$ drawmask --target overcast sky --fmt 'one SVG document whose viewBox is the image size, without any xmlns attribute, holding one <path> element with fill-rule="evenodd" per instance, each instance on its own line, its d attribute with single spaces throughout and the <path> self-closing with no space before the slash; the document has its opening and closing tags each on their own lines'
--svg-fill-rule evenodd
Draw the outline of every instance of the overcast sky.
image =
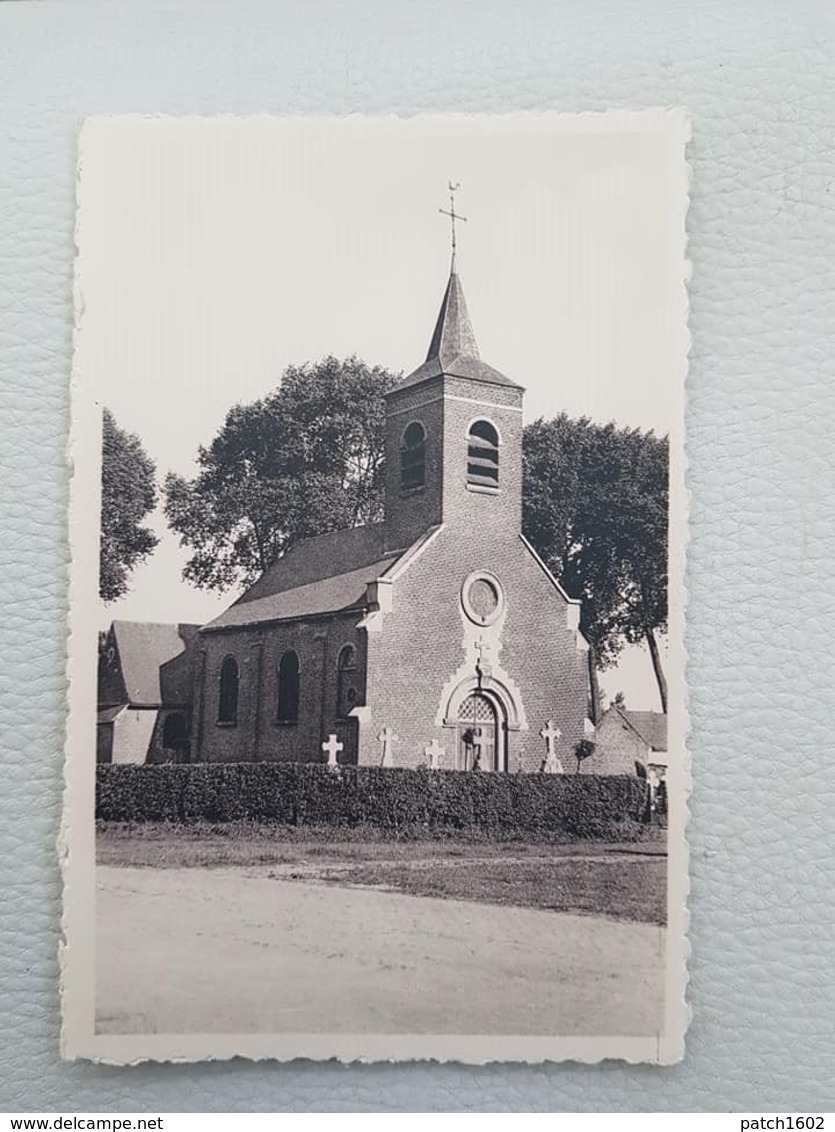
<svg viewBox="0 0 835 1132">
<path fill-rule="evenodd" d="M 437 209 L 447 206 L 447 181 L 461 182 L 455 205 L 468 220 L 459 225 L 458 266 L 482 358 L 526 387 L 525 420 L 566 413 L 669 432 L 680 373 L 675 327 L 682 272 L 669 219 L 669 134 L 635 117 L 615 131 L 605 117 L 568 118 L 549 115 L 499 118 L 337 119 L 92 119 L 84 127 L 81 150 L 78 284 L 83 310 L 75 364 L 80 406 L 90 395 L 111 408 L 121 426 L 139 435 L 161 478 L 170 470 L 193 475 L 197 445 L 211 441 L 233 402 L 255 400 L 274 388 L 287 364 L 356 353 L 369 362 L 407 373 L 423 360 L 449 271 L 449 224 Z M 157 515 L 161 545 L 134 574 L 130 596 L 100 611 L 103 626 L 113 617 L 205 622 L 230 601 L 198 591 L 179 580 L 185 554 Z M 658 707 L 649 660 L 632 649 L 619 670 L 603 680 L 609 691 L 624 689 L 631 707 Z"/>
</svg>

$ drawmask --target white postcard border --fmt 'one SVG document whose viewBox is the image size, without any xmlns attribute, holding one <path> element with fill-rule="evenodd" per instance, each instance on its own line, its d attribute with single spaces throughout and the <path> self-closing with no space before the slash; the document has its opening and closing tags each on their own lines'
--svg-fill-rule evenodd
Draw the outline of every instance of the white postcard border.
<svg viewBox="0 0 835 1132">
<path fill-rule="evenodd" d="M 96 1035 L 94 1022 L 95 984 L 95 784 L 96 622 L 97 537 L 100 502 L 101 408 L 86 390 L 83 361 L 85 265 L 80 240 L 85 218 L 83 187 L 85 126 L 81 126 L 78 149 L 74 344 L 69 462 L 71 469 L 69 532 L 71 554 L 68 659 L 68 710 L 64 810 L 58 846 L 64 884 L 60 961 L 63 1022 L 61 1056 L 121 1065 L 150 1061 L 192 1062 L 235 1058 L 289 1060 L 393 1061 L 422 1060 L 469 1063 L 565 1061 L 598 1062 L 610 1058 L 667 1065 L 682 1059 L 689 1012 L 685 997 L 687 981 L 688 878 L 687 805 L 691 782 L 689 756 L 669 766 L 670 820 L 668 832 L 668 916 L 665 976 L 666 1032 L 653 1038 L 414 1035 L 282 1034 Z M 432 120 L 467 121 L 487 130 L 498 118 L 553 137 L 556 133 L 665 131 L 668 139 L 670 190 L 668 198 L 672 265 L 679 279 L 676 321 L 672 328 L 671 379 L 677 400 L 670 436 L 669 750 L 687 751 L 688 724 L 684 647 L 685 567 L 688 521 L 684 434 L 686 373 L 689 344 L 685 221 L 688 207 L 690 170 L 683 157 L 691 131 L 686 113 L 678 108 L 577 114 L 525 113 L 510 115 L 431 115 Z M 399 129 L 413 119 L 356 116 L 341 120 L 360 133 L 367 122 Z M 317 119 L 299 117 L 299 125 Z"/>
</svg>

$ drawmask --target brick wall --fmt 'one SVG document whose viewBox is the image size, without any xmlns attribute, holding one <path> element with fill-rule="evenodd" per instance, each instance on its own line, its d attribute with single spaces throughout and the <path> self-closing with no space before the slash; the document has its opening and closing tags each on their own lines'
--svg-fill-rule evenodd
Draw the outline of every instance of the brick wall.
<svg viewBox="0 0 835 1132">
<path fill-rule="evenodd" d="M 97 701 L 99 708 L 124 704 L 128 702 L 129 698 L 124 681 L 114 632 L 111 626 L 107 633 L 103 646 L 99 648 L 98 661 L 97 690 Z"/>
<path fill-rule="evenodd" d="M 511 387 L 487 386 L 474 381 L 443 376 L 406 390 L 390 394 L 387 401 L 386 468 L 386 499 L 387 547 L 402 550 L 416 540 L 429 527 L 443 522 L 483 522 L 517 531 L 521 528 L 521 497 L 522 391 Z M 469 425 L 476 419 L 490 419 L 500 433 L 500 507 L 491 506 L 485 502 L 491 494 L 468 489 L 466 481 Z M 400 455 L 403 431 L 413 420 L 422 424 L 426 433 L 426 479 L 422 488 L 403 491 L 400 485 Z"/>
<path fill-rule="evenodd" d="M 546 749 L 538 731 L 551 719 L 563 733 L 556 749 L 566 771 L 574 767 L 573 748 L 582 737 L 587 707 L 586 652 L 578 650 L 576 635 L 567 626 L 567 603 L 517 536 L 507 531 L 500 538 L 492 524 L 445 527 L 420 557 L 393 583 L 392 610 L 383 616 L 381 632 L 368 634 L 369 683 L 359 762 L 379 764 L 383 751 L 376 737 L 383 726 L 392 726 L 400 738 L 394 749 L 394 765 L 413 766 L 428 762 L 423 748 L 435 737 L 447 752 L 441 765 L 453 768 L 458 729 L 438 722 L 450 684 L 465 676 L 461 670 L 469 658 L 463 642 L 468 631 L 460 605 L 461 585 L 470 573 L 485 568 L 497 576 L 505 593 L 506 609 L 500 635 L 497 676 L 506 677 L 516 689 L 516 708 L 523 716 L 523 726 L 507 734 L 507 770 L 539 771 Z M 500 496 L 482 500 L 502 508 Z M 475 685 L 474 667 L 467 674 Z"/>
<path fill-rule="evenodd" d="M 426 529 L 441 522 L 443 477 L 441 473 L 444 449 L 444 408 L 442 402 L 443 378 L 440 377 L 423 385 L 390 394 L 387 400 L 386 458 L 386 545 L 388 549 L 404 549 L 419 538 Z M 401 445 L 404 431 L 413 420 L 422 423 L 426 434 L 426 472 L 425 485 L 405 491 L 401 490 Z"/>
<path fill-rule="evenodd" d="M 96 736 L 96 760 L 97 764 L 109 764 L 112 760 L 112 751 L 113 745 L 114 727 L 112 722 L 105 723 L 97 723 Z"/>
<path fill-rule="evenodd" d="M 465 524 L 471 529 L 477 525 L 481 528 L 488 527 L 499 534 L 514 537 L 521 530 L 522 508 L 522 391 L 511 387 L 487 386 L 461 379 L 445 378 L 444 427 L 445 447 L 443 519 L 446 524 Z M 468 433 L 470 424 L 479 419 L 486 419 L 493 423 L 500 435 L 498 495 L 467 486 Z"/>
<path fill-rule="evenodd" d="M 599 724 L 595 738 L 595 753 L 581 763 L 581 772 L 594 775 L 634 775 L 636 771 L 636 762 L 646 767 L 648 752 L 648 746 L 635 731 L 620 716 L 615 710 L 609 710 Z"/>
<path fill-rule="evenodd" d="M 323 761 L 322 742 L 332 731 L 345 746 L 339 757 L 342 763 L 357 762 L 357 721 L 337 716 L 337 658 L 344 644 L 353 644 L 357 652 L 356 684 L 359 704 L 363 702 L 365 683 L 365 635 L 356 630 L 357 614 L 281 624 L 257 629 L 204 633 L 199 647 L 203 657 L 197 666 L 199 687 L 196 699 L 199 722 L 193 736 L 193 750 L 204 761 Z M 299 657 L 300 686 L 298 723 L 278 722 L 278 667 L 282 653 L 292 648 Z M 218 723 L 220 669 L 226 655 L 234 656 L 239 666 L 238 722 L 234 725 Z"/>
<path fill-rule="evenodd" d="M 191 733 L 191 706 L 187 704 L 160 708 L 158 712 L 155 726 L 150 739 L 146 762 L 151 763 L 182 762 L 189 761 L 189 751 L 164 746 L 166 723 L 170 717 L 179 716 L 184 720 L 187 732 Z"/>
</svg>

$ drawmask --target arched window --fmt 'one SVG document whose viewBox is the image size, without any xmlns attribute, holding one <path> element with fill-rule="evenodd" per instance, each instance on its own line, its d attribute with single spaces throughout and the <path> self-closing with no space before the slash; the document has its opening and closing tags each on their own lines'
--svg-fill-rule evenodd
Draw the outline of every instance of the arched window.
<svg viewBox="0 0 835 1132">
<path fill-rule="evenodd" d="M 281 657 L 278 668 L 277 722 L 282 723 L 294 723 L 298 722 L 299 712 L 300 673 L 299 659 L 297 653 L 292 650 L 287 650 Z"/>
<path fill-rule="evenodd" d="M 166 716 L 163 727 L 162 745 L 166 749 L 178 751 L 188 750 L 189 744 L 188 727 L 185 715 L 181 712 L 172 712 Z"/>
<path fill-rule="evenodd" d="M 412 422 L 406 427 L 403 437 L 401 448 L 401 489 L 411 489 L 423 486 L 425 482 L 426 448 L 426 435 L 424 427 L 418 422 Z"/>
<path fill-rule="evenodd" d="M 238 664 L 234 656 L 227 656 L 221 665 L 218 716 L 218 723 L 237 724 L 238 712 L 239 674 Z"/>
<path fill-rule="evenodd" d="M 476 486 L 497 488 L 499 481 L 499 437 L 495 426 L 485 420 L 477 420 L 470 427 L 468 437 L 467 483 Z"/>
<path fill-rule="evenodd" d="M 340 651 L 337 663 L 337 718 L 347 718 L 352 709 L 356 706 L 358 698 L 357 683 L 357 656 L 355 647 L 347 643 Z"/>
</svg>

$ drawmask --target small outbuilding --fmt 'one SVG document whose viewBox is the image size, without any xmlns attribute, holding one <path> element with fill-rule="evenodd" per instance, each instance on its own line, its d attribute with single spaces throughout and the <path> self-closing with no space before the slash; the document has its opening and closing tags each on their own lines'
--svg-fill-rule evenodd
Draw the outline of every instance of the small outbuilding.
<svg viewBox="0 0 835 1132">
<path fill-rule="evenodd" d="M 665 779 L 668 763 L 667 740 L 667 716 L 663 713 L 648 711 L 630 711 L 613 705 L 606 711 L 596 729 L 595 752 L 581 765 L 584 773 L 607 775 L 637 775 L 647 778 L 654 792 Z"/>
<path fill-rule="evenodd" d="M 199 625 L 120 621 L 116 620 L 100 640 L 98 678 L 97 761 L 103 763 L 179 762 L 189 760 L 193 674 L 193 647 Z"/>
</svg>

